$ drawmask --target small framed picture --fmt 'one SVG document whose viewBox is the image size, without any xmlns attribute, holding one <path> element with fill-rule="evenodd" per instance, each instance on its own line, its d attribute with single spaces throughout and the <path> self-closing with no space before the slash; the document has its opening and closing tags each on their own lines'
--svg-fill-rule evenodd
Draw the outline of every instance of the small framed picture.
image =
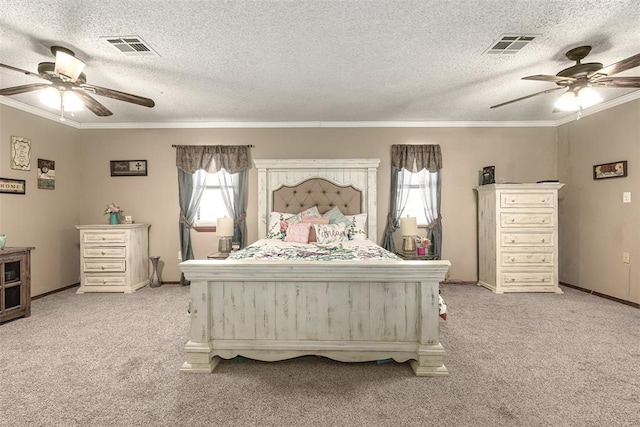
<svg viewBox="0 0 640 427">
<path fill-rule="evenodd" d="M 147 176 L 147 160 L 117 160 L 115 161 L 110 161 L 110 170 L 111 176 Z"/>
<path fill-rule="evenodd" d="M 38 174 L 37 185 L 39 189 L 47 189 L 51 190 L 55 189 L 55 162 L 50 160 L 40 159 L 37 160 L 38 168 Z"/>
<path fill-rule="evenodd" d="M 31 142 L 29 139 L 16 136 L 12 136 L 11 141 L 11 168 L 13 169 L 27 171 L 31 170 Z"/>
<path fill-rule="evenodd" d="M 627 161 L 619 161 L 610 163 L 595 165 L 593 167 L 593 179 L 596 180 L 602 179 L 622 177 L 626 177 L 628 172 Z"/>
<path fill-rule="evenodd" d="M 22 194 L 22 195 L 26 194 L 26 181 L 22 180 L 5 178 L 0 178 L 0 193 L 18 194 Z"/>
<path fill-rule="evenodd" d="M 481 178 L 481 185 L 494 184 L 495 182 L 495 166 L 488 166 L 483 168 Z"/>
</svg>

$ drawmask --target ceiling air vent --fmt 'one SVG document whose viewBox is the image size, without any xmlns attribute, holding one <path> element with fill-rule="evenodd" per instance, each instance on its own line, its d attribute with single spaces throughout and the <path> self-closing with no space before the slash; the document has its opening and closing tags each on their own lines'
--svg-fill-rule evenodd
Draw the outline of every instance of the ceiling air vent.
<svg viewBox="0 0 640 427">
<path fill-rule="evenodd" d="M 101 37 L 101 39 L 118 49 L 119 51 L 128 56 L 159 56 L 147 43 L 137 36 L 125 36 L 121 37 L 115 36 L 113 37 Z"/>
<path fill-rule="evenodd" d="M 525 46 L 536 38 L 537 35 L 525 34 L 504 34 L 495 41 L 492 44 L 485 52 L 487 54 L 514 54 L 520 51 Z"/>
</svg>

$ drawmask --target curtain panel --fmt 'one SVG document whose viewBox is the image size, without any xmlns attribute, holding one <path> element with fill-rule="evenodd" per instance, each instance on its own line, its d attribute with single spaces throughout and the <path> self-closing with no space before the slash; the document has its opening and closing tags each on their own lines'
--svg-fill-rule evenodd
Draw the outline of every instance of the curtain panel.
<svg viewBox="0 0 640 427">
<path fill-rule="evenodd" d="M 176 164 L 177 168 L 191 174 L 200 169 L 204 170 L 209 173 L 214 173 L 221 169 L 225 169 L 229 174 L 234 174 L 246 169 L 250 169 L 250 146 L 244 145 L 240 146 L 228 145 L 207 145 L 203 146 L 189 145 L 176 145 Z"/>
<path fill-rule="evenodd" d="M 196 177 L 196 171 L 203 170 L 212 174 L 224 168 L 230 174 L 242 173 L 239 182 L 239 188 L 230 190 L 233 198 L 237 205 L 232 214 L 234 218 L 234 238 L 244 243 L 246 233 L 245 210 L 247 196 L 246 191 L 246 170 L 250 168 L 250 146 L 216 145 L 197 146 L 195 145 L 185 146 L 177 145 L 176 150 L 176 165 L 178 169 L 178 180 L 180 215 L 179 224 L 179 235 L 183 261 L 194 259 L 190 233 L 206 183 L 206 174 L 201 182 Z M 189 284 L 182 273 L 180 281 L 183 286 Z M 228 198 L 230 193 L 226 193 Z"/>
<path fill-rule="evenodd" d="M 442 248 L 442 230 L 440 209 L 441 191 L 441 179 L 442 157 L 440 145 L 417 145 L 395 144 L 391 146 L 391 178 L 389 212 L 381 246 L 390 251 L 395 252 L 395 246 L 393 240 L 393 234 L 399 227 L 399 221 L 407 202 L 408 192 L 405 182 L 409 174 L 427 170 L 429 174 L 425 181 L 419 183 L 426 217 L 430 223 L 427 227 L 431 244 L 430 252 L 440 257 Z M 435 194 L 430 192 L 435 186 Z"/>
<path fill-rule="evenodd" d="M 403 168 L 413 173 L 418 172 L 423 169 L 426 169 L 432 173 L 438 172 L 442 167 L 442 157 L 440 145 L 396 145 L 392 145 L 391 161 L 392 166 L 399 169 Z"/>
</svg>

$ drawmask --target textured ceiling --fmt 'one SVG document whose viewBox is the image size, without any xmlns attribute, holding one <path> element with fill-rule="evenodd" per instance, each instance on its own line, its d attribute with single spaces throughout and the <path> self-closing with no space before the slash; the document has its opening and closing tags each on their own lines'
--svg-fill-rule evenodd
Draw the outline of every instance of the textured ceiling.
<svg viewBox="0 0 640 427">
<path fill-rule="evenodd" d="M 0 0 L 0 62 L 35 72 L 39 62 L 54 60 L 49 46 L 60 45 L 72 49 L 84 63 L 88 83 L 152 98 L 157 106 L 151 109 L 102 97 L 95 97 L 115 114 L 101 119 L 84 110 L 69 118 L 84 127 L 160 123 L 170 124 L 250 122 L 292 123 L 309 122 L 555 122 L 568 115 L 551 112 L 561 90 L 495 109 L 489 106 L 554 87 L 553 83 L 520 80 L 531 74 L 553 74 L 574 64 L 563 55 L 568 49 L 587 44 L 594 48 L 584 62 L 602 62 L 605 66 L 640 52 L 640 7 L 637 0 L 523 1 L 519 0 L 309 1 L 104 1 L 84 0 L 36 1 Z M 513 56 L 483 54 L 500 35 L 508 33 L 537 34 L 535 40 Z M 126 56 L 99 37 L 140 35 L 160 56 Z M 44 109 L 34 93 L 0 98 L 0 102 L 29 110 Z M 0 88 L 39 82 L 36 78 L 0 68 Z M 608 88 L 599 90 L 607 102 L 629 94 L 634 90 Z M 640 77 L 640 67 L 618 75 Z"/>
</svg>

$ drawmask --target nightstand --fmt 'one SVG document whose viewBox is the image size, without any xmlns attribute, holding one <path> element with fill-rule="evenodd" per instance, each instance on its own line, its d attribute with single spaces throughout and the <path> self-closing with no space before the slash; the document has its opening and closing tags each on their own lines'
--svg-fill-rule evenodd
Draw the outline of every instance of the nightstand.
<svg viewBox="0 0 640 427">
<path fill-rule="evenodd" d="M 418 256 L 418 255 L 414 253 L 396 252 L 396 256 L 397 255 L 404 260 L 439 260 L 440 258 L 436 255 L 432 255 Z"/>
<path fill-rule="evenodd" d="M 229 255 L 229 253 L 226 253 L 217 252 L 207 255 L 207 259 L 226 259 Z"/>
</svg>

